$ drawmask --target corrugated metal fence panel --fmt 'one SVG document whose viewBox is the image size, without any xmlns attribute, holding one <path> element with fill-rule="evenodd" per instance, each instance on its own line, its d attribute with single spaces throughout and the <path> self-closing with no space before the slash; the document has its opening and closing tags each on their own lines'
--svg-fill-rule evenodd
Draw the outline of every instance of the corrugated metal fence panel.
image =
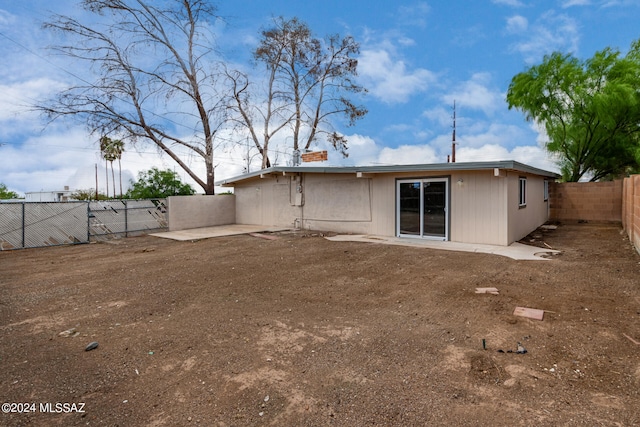
<svg viewBox="0 0 640 427">
<path fill-rule="evenodd" d="M 23 203 L 0 203 L 0 250 L 19 248 L 23 248 Z"/>
</svg>

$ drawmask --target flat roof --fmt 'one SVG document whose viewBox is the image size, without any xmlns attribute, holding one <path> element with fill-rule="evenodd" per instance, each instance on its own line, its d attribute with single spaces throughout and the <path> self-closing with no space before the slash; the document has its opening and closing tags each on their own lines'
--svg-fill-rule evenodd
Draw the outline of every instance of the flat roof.
<svg viewBox="0 0 640 427">
<path fill-rule="evenodd" d="M 538 175 L 555 179 L 561 177 L 556 173 L 536 168 L 513 160 L 503 161 L 466 162 L 401 165 L 373 166 L 293 166 L 292 167 L 276 166 L 245 174 L 217 181 L 214 185 L 221 186 L 233 186 L 233 184 L 256 177 L 262 177 L 273 174 L 304 173 L 334 174 L 355 173 L 366 173 L 370 174 L 387 173 L 418 172 L 425 171 L 468 171 L 477 170 L 500 169 L 510 170 Z"/>
</svg>

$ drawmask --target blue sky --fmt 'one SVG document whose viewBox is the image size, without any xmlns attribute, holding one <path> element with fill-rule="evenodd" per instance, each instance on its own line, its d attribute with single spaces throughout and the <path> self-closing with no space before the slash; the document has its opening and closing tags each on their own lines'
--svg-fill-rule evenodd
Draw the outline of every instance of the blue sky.
<svg viewBox="0 0 640 427">
<path fill-rule="evenodd" d="M 568 0 L 546 1 L 506 0 L 464 1 L 345 1 L 299 2 L 279 0 L 263 1 L 214 1 L 226 22 L 218 28 L 218 47 L 226 59 L 238 67 L 251 72 L 250 53 L 255 46 L 261 29 L 269 25 L 273 16 L 297 17 L 306 22 L 318 37 L 330 34 L 352 35 L 361 45 L 359 60 L 359 82 L 370 91 L 361 101 L 370 113 L 353 127 L 337 126 L 349 138 L 350 158 L 344 159 L 330 150 L 329 165 L 403 164 L 445 162 L 451 149 L 452 106 L 455 99 L 457 107 L 457 161 L 515 160 L 556 172 L 557 168 L 542 148 L 546 137 L 518 111 L 509 111 L 504 97 L 512 77 L 554 51 L 570 52 L 583 59 L 608 46 L 626 52 L 633 40 L 640 38 L 640 0 Z M 88 76 L 91 71 L 70 65 L 64 58 L 52 55 L 45 47 L 59 41 L 54 34 L 41 30 L 41 23 L 54 13 L 78 16 L 85 14 L 74 0 L 32 0 L 28 1 L 0 0 L 0 53 L 4 59 L 0 72 L 0 181 L 16 192 L 59 190 L 66 185 L 74 189 L 95 187 L 95 164 L 99 166 L 99 187 L 104 191 L 104 168 L 98 153 L 97 139 L 75 122 L 57 122 L 47 125 L 43 119 L 28 106 L 74 83 L 75 76 Z M 121 162 L 125 181 L 152 166 L 174 169 L 185 176 L 169 157 L 159 155 L 153 147 L 142 146 L 126 151 Z M 244 166 L 242 150 L 228 149 L 216 153 L 216 180 L 241 174 Z M 280 165 L 291 161 L 284 147 L 276 158 Z M 200 168 L 196 159 L 193 167 Z"/>
</svg>

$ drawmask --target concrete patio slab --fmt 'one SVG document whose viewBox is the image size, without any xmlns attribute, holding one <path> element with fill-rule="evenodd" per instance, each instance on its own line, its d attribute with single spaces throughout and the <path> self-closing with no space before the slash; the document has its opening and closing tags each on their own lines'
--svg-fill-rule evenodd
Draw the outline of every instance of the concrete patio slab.
<svg viewBox="0 0 640 427">
<path fill-rule="evenodd" d="M 270 232 L 275 232 L 289 230 L 289 228 L 277 227 L 273 227 L 257 225 L 229 224 L 231 225 L 224 225 L 182 230 L 157 233 L 150 234 L 153 236 L 181 241 L 198 240 L 210 238 L 227 236 L 244 234 Z"/>
<path fill-rule="evenodd" d="M 546 256 L 561 252 L 555 250 L 525 245 L 516 242 L 508 246 L 504 246 L 480 244 L 473 244 L 443 241 L 379 236 L 367 235 L 339 235 L 332 237 L 324 237 L 331 241 L 350 241 L 396 245 L 426 248 L 443 250 L 469 252 L 493 254 L 508 257 L 517 260 L 550 260 Z"/>
<path fill-rule="evenodd" d="M 445 241 L 441 241 L 368 235 L 337 235 L 332 237 L 324 237 L 331 241 L 350 241 L 396 245 L 454 251 L 473 252 L 499 255 L 518 260 L 550 260 L 544 256 L 560 252 L 558 251 L 525 245 L 516 242 L 509 246 L 503 246 L 480 244 L 469 244 Z M 270 226 L 235 224 L 224 225 L 150 234 L 153 236 L 181 241 L 199 240 L 210 238 L 244 234 L 287 231 L 292 228 Z"/>
</svg>

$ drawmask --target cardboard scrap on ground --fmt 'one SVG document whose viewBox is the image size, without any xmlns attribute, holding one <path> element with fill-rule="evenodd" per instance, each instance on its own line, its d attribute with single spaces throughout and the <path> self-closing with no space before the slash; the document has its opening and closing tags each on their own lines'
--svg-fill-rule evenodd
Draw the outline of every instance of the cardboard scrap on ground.
<svg viewBox="0 0 640 427">
<path fill-rule="evenodd" d="M 499 294 L 499 290 L 497 288 L 493 287 L 485 287 L 481 288 L 476 288 L 475 294 L 482 294 L 489 293 L 494 295 L 498 295 Z"/>
<path fill-rule="evenodd" d="M 522 307 L 516 307 L 513 314 L 519 316 L 529 318 L 536 320 L 543 320 L 544 310 L 530 308 Z"/>
</svg>

